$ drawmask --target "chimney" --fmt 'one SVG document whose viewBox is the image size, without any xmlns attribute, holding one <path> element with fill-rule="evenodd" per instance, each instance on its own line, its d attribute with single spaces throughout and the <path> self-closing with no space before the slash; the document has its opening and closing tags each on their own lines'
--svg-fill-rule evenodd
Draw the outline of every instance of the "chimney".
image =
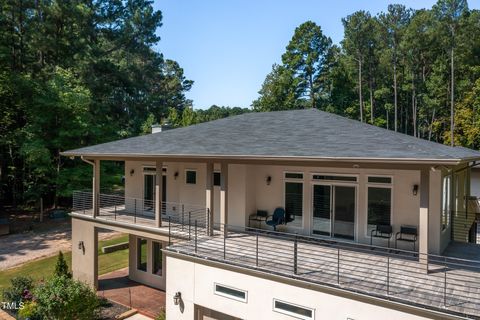
<svg viewBox="0 0 480 320">
<path fill-rule="evenodd" d="M 157 133 L 171 129 L 171 126 L 167 123 L 166 123 L 162 125 L 156 124 L 151 126 L 151 132 L 152 134 Z"/>
</svg>

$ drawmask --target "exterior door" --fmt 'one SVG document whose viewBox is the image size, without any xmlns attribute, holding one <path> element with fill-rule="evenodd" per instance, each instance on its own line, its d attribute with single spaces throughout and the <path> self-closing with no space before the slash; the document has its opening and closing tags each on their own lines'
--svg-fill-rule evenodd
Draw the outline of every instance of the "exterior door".
<svg viewBox="0 0 480 320">
<path fill-rule="evenodd" d="M 156 175 L 150 174 L 144 174 L 144 198 L 143 196 L 144 203 L 144 210 L 149 211 L 153 211 L 155 207 L 155 193 Z M 163 174 L 162 179 L 162 203 L 164 204 L 162 207 L 162 211 L 165 211 L 166 209 L 165 203 L 167 198 L 167 176 Z"/>
<path fill-rule="evenodd" d="M 355 238 L 355 223 L 356 201 L 356 186 L 350 186 L 323 184 L 315 184 L 313 187 L 313 215 L 312 234 L 352 240 Z"/>
</svg>

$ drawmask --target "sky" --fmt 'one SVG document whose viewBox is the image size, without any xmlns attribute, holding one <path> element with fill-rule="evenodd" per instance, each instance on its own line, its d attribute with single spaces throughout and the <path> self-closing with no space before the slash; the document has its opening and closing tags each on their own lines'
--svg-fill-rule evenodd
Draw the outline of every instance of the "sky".
<svg viewBox="0 0 480 320">
<path fill-rule="evenodd" d="M 161 39 L 156 49 L 164 54 L 166 58 L 176 60 L 184 70 L 186 78 L 195 81 L 192 89 L 186 94 L 187 98 L 192 99 L 194 108 L 207 108 L 214 104 L 221 106 L 240 107 L 249 107 L 256 97 L 266 76 L 271 70 L 273 64 L 281 62 L 281 57 L 296 27 L 309 19 L 320 25 L 324 34 L 332 39 L 334 43 L 339 43 L 344 35 L 341 19 L 358 10 L 367 10 L 373 15 L 386 10 L 389 3 L 400 3 L 412 9 L 431 8 L 437 0 L 266 0 L 155 0 L 154 8 L 162 11 L 164 25 L 156 31 Z M 480 9 L 480 0 L 469 0 L 470 9 Z"/>
</svg>

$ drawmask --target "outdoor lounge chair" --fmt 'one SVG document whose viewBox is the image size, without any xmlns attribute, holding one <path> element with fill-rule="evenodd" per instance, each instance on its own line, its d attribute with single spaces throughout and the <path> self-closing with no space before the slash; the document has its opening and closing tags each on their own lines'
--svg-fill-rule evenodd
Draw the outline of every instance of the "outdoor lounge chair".
<svg viewBox="0 0 480 320">
<path fill-rule="evenodd" d="M 405 226 L 401 226 L 400 232 L 397 232 L 395 238 L 395 248 L 397 248 L 397 241 L 402 241 L 409 242 L 413 243 L 413 251 L 415 251 L 417 238 L 418 234 L 417 227 L 415 226 L 407 226 L 403 225 Z"/>
<path fill-rule="evenodd" d="M 276 231 L 276 228 L 277 226 L 285 223 L 285 211 L 283 208 L 279 207 L 275 209 L 273 215 L 268 217 L 266 221 L 266 224 L 273 227 L 274 231 Z"/>
<path fill-rule="evenodd" d="M 390 248 L 390 240 L 393 234 L 393 229 L 391 225 L 376 225 L 376 228 L 372 230 L 370 236 L 371 236 L 370 240 L 370 244 L 372 247 L 373 238 L 379 238 L 388 239 L 388 248 Z"/>
<path fill-rule="evenodd" d="M 251 227 L 251 222 L 257 223 L 257 225 L 261 227 L 261 222 L 266 221 L 268 217 L 268 212 L 265 210 L 257 210 L 257 212 L 250 215 L 249 218 L 249 227 Z"/>
</svg>

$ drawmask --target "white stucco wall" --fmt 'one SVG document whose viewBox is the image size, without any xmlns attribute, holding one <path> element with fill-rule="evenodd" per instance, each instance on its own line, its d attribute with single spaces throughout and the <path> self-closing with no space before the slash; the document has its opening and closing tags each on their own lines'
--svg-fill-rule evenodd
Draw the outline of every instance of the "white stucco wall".
<svg viewBox="0 0 480 320">
<path fill-rule="evenodd" d="M 358 176 L 356 195 L 357 204 L 355 237 L 358 242 L 369 243 L 371 239 L 367 235 L 367 191 L 366 184 L 368 175 L 392 176 L 393 206 L 392 223 L 395 232 L 399 231 L 402 224 L 419 226 L 420 195 L 414 196 L 412 192 L 413 186 L 420 183 L 420 170 L 352 168 L 312 167 L 230 164 L 229 169 L 229 224 L 240 226 L 248 225 L 248 215 L 258 210 L 267 210 L 271 215 L 275 207 L 284 207 L 284 173 L 287 171 L 304 173 L 303 228 L 294 228 L 291 224 L 287 225 L 287 231 L 311 234 L 312 204 L 312 173 L 347 174 Z M 202 163 L 185 163 L 167 162 L 163 164 L 167 169 L 167 201 L 203 206 L 206 204 L 205 181 L 206 164 Z M 440 235 L 441 178 L 430 182 L 429 190 L 430 194 L 429 251 L 433 253 L 440 253 L 449 241 L 447 232 Z M 125 193 L 126 197 L 143 199 L 143 166 L 154 166 L 154 162 L 127 161 L 125 165 L 126 189 Z M 220 222 L 219 204 L 220 193 L 218 187 L 214 187 L 214 218 L 216 223 Z M 185 180 L 185 173 L 186 169 L 193 169 L 197 171 L 197 185 L 186 185 Z M 399 248 L 412 249 L 412 245 L 408 243 L 399 243 Z M 387 245 L 385 240 L 375 239 L 376 245 Z M 271 185 L 267 185 L 266 179 L 268 175 L 272 177 Z M 215 172 L 220 170 L 219 164 L 215 164 Z M 174 178 L 174 173 L 178 171 L 178 179 Z M 129 175 L 133 168 L 135 174 Z"/>
<path fill-rule="evenodd" d="M 343 320 L 347 319 L 364 320 L 382 320 L 386 319 L 397 320 L 407 319 L 411 320 L 428 319 L 414 314 L 396 310 L 385 307 L 319 291 L 317 291 L 241 273 L 221 269 L 172 257 L 167 255 L 167 268 L 176 272 L 170 272 L 167 279 L 166 306 L 167 319 L 194 319 L 194 306 L 197 305 L 243 319 L 262 319 L 281 320 L 294 319 L 292 317 L 273 311 L 273 299 L 277 299 L 309 308 L 314 309 L 316 319 Z M 214 287 L 215 283 L 247 291 L 247 302 L 241 302 L 214 294 Z M 173 304 L 173 297 L 176 292 L 180 292 L 182 299 L 181 307 Z"/>
</svg>

